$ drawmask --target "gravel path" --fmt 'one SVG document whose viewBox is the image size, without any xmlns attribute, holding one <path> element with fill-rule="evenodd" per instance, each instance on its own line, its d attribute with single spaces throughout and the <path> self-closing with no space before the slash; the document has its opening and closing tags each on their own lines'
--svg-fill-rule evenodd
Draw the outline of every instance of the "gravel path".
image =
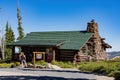
<svg viewBox="0 0 120 80">
<path fill-rule="evenodd" d="M 78 71 L 68 70 L 56 70 L 40 69 L 32 69 L 24 68 L 26 69 L 11 68 L 0 68 L 0 80 L 114 80 L 113 78 L 104 76 L 99 76 L 94 74 L 86 73 L 82 73 Z"/>
</svg>

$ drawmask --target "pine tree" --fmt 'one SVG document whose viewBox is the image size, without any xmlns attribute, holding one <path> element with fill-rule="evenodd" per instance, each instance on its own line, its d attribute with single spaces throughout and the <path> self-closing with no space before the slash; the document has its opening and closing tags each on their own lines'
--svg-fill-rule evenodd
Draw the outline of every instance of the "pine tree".
<svg viewBox="0 0 120 80">
<path fill-rule="evenodd" d="M 13 30 L 12 29 L 10 25 L 9 30 L 9 35 L 10 39 L 9 37 L 9 43 L 15 42 L 14 41 L 15 39 Z"/>
<path fill-rule="evenodd" d="M 15 38 L 14 33 L 10 25 L 10 28 L 8 23 L 7 21 L 6 26 L 5 38 L 5 42 L 6 44 L 14 42 Z"/>
<path fill-rule="evenodd" d="M 18 24 L 18 28 L 17 28 L 19 35 L 17 38 L 17 40 L 21 40 L 24 36 L 24 31 L 23 33 L 24 29 L 22 28 L 22 24 L 21 19 L 22 19 L 20 15 L 20 10 L 21 9 L 17 8 L 17 12 Z"/>
<path fill-rule="evenodd" d="M 5 35 L 5 43 L 9 43 L 9 36 L 8 38 L 9 31 L 9 27 L 8 22 L 7 20 L 6 27 L 5 32 L 6 30 Z"/>
<path fill-rule="evenodd" d="M 9 43 L 10 43 L 14 42 L 15 38 L 13 30 L 12 30 L 11 26 L 9 27 L 8 21 L 6 24 L 6 27 L 5 32 L 6 30 L 5 35 L 5 45 Z M 5 46 L 5 57 L 7 58 L 11 58 L 12 52 L 12 51 L 11 47 L 9 47 Z"/>
</svg>

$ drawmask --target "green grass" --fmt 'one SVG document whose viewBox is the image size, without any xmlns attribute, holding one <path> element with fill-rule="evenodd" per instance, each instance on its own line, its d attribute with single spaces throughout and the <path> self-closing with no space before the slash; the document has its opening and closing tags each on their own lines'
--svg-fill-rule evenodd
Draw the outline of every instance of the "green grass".
<svg viewBox="0 0 120 80">
<path fill-rule="evenodd" d="M 2 63 L 0 63 L 0 68 L 7 68 L 19 66 L 21 64 L 18 62 L 12 62 L 8 63 L 4 62 Z"/>
<path fill-rule="evenodd" d="M 11 67 L 12 63 L 7 64 L 9 63 L 0 63 L 0 68 L 7 68 Z"/>
<path fill-rule="evenodd" d="M 47 66 L 48 66 L 48 63 L 42 60 L 38 61 L 37 62 L 36 60 L 35 65 Z"/>
<path fill-rule="evenodd" d="M 0 60 L 0 68 L 6 68 L 15 67 L 20 65 L 20 62 L 13 62 L 10 60 Z"/>
<path fill-rule="evenodd" d="M 31 62 L 27 62 L 28 65 L 34 65 L 39 66 L 48 67 L 48 63 L 43 60 L 37 60 L 39 61 L 35 61 L 35 65 L 33 61 Z"/>
<path fill-rule="evenodd" d="M 69 62 L 70 61 L 66 62 L 58 61 L 53 60 L 51 63 L 58 66 L 62 68 L 74 68 L 74 67 L 73 63 Z"/>
<path fill-rule="evenodd" d="M 114 60 L 105 61 L 97 62 L 82 62 L 77 64 L 77 68 L 78 67 L 80 71 L 87 71 L 101 74 L 104 74 L 108 76 L 115 77 L 116 80 L 120 80 L 120 59 L 118 59 Z"/>
</svg>

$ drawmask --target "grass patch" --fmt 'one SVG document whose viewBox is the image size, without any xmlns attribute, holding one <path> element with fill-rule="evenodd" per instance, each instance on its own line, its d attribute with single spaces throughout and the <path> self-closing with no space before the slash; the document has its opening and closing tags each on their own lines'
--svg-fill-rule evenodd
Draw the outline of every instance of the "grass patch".
<svg viewBox="0 0 120 80">
<path fill-rule="evenodd" d="M 2 63 L 0 63 L 0 68 L 12 68 L 20 65 L 20 63 L 18 62 L 12 62 L 8 63 L 4 62 Z"/>
<path fill-rule="evenodd" d="M 47 66 L 48 66 L 48 63 L 43 60 L 39 60 L 41 61 L 37 61 L 36 60 L 35 65 Z"/>
<path fill-rule="evenodd" d="M 120 80 L 120 59 L 115 59 L 117 60 L 112 60 L 97 62 L 82 62 L 77 64 L 77 65 L 79 68 L 79 70 L 83 71 L 87 71 L 101 74 L 104 74 L 111 77 L 115 77 L 116 80 Z"/>
<path fill-rule="evenodd" d="M 71 61 L 65 62 L 52 60 L 54 61 L 50 62 L 54 65 L 56 65 L 62 68 L 74 68 L 74 67 L 73 63 L 69 62 Z"/>
<path fill-rule="evenodd" d="M 13 63 L 0 63 L 0 68 L 10 68 Z"/>
</svg>

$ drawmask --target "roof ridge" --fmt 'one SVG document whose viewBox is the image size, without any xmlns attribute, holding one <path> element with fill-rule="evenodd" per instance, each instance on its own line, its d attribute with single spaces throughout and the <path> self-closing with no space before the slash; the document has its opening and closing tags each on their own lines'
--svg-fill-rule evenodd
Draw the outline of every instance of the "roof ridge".
<svg viewBox="0 0 120 80">
<path fill-rule="evenodd" d="M 62 31 L 35 31 L 38 32 L 65 32 L 61 30 Z M 81 31 L 79 30 L 65 30 L 68 31 Z"/>
<path fill-rule="evenodd" d="M 46 32 L 44 33 L 49 32 L 87 32 L 85 30 L 79 31 L 81 30 L 73 30 L 69 31 L 43 31 L 31 32 L 29 33 L 41 33 L 44 32 L 42 33 Z"/>
</svg>

